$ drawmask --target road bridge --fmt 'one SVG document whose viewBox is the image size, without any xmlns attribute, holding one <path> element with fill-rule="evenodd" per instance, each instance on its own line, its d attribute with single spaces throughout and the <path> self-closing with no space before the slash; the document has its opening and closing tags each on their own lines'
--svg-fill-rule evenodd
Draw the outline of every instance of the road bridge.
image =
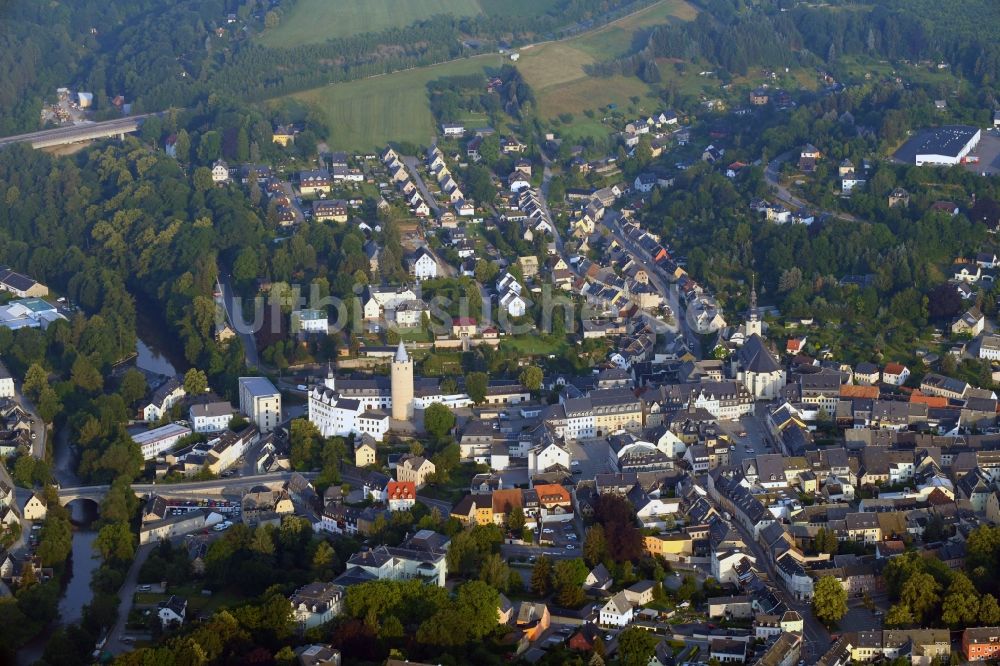
<svg viewBox="0 0 1000 666">
<path fill-rule="evenodd" d="M 132 489 L 138 497 L 154 495 L 177 498 L 192 498 L 238 496 L 243 494 L 255 486 L 278 486 L 289 480 L 296 472 L 288 471 L 249 476 L 174 483 L 132 483 Z M 66 505 L 77 500 L 88 500 L 100 504 L 109 491 L 111 485 L 98 485 L 60 488 L 58 494 L 61 504 Z M 316 476 L 316 472 L 306 472 L 301 475 L 310 480 Z"/>
<path fill-rule="evenodd" d="M 29 143 L 34 149 L 47 148 L 112 137 L 124 138 L 125 134 L 136 132 L 141 126 L 143 120 L 153 114 L 143 114 L 134 116 L 99 122 L 87 122 L 69 126 L 60 127 L 23 134 L 0 138 L 0 148 L 17 143 Z"/>
</svg>

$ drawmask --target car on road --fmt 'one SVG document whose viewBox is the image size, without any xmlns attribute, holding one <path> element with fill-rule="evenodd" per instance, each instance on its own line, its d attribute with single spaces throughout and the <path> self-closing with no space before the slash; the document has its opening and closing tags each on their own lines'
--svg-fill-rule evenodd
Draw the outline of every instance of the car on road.
<svg viewBox="0 0 1000 666">
<path fill-rule="evenodd" d="M 577 536 L 576 534 L 569 534 L 567 538 L 571 540 L 576 541 L 578 537 Z"/>
<path fill-rule="evenodd" d="M 604 636 L 604 640 L 606 641 L 610 641 L 613 639 L 613 635 L 611 634 L 607 634 Z"/>
<path fill-rule="evenodd" d="M 747 436 L 747 431 L 743 430 L 741 430 L 737 432 L 737 436 L 742 438 Z"/>
<path fill-rule="evenodd" d="M 139 592 L 150 592 L 151 590 L 151 585 L 146 584 L 142 585 L 141 585 L 137 588 Z"/>
<path fill-rule="evenodd" d="M 729 452 L 736 452 L 736 450 L 737 450 L 735 445 L 731 445 L 729 450 L 731 451 Z"/>
<path fill-rule="evenodd" d="M 571 550 L 575 549 L 575 546 L 572 544 L 567 544 L 566 547 L 567 550 Z"/>
<path fill-rule="evenodd" d="M 543 531 L 543 533 L 550 534 L 554 532 L 554 530 L 550 528 L 545 528 L 541 531 Z"/>
</svg>

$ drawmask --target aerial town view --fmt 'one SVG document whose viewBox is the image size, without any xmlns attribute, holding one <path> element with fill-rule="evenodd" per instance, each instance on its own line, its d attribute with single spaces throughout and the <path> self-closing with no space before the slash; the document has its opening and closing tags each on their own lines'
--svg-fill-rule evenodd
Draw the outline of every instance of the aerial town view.
<svg viewBox="0 0 1000 666">
<path fill-rule="evenodd" d="M 1000 3 L 995 0 L 220 0 L 0 0 L 0 664 L 155 666 L 809 666 L 1000 664 Z"/>
</svg>

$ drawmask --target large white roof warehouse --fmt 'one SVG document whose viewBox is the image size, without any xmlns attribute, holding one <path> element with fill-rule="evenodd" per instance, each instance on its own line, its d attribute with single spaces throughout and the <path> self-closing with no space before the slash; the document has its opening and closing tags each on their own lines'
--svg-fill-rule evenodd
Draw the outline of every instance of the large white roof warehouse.
<svg viewBox="0 0 1000 666">
<path fill-rule="evenodd" d="M 979 128 L 968 125 L 947 125 L 925 131 L 912 140 L 914 151 L 913 161 L 918 167 L 927 164 L 940 164 L 949 166 L 961 163 L 979 144 L 982 133 Z"/>
</svg>

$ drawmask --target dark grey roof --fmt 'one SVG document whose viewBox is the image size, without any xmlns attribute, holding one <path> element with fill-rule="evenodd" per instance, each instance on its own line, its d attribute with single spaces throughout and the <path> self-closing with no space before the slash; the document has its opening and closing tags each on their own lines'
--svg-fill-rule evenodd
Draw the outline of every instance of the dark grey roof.
<svg viewBox="0 0 1000 666">
<path fill-rule="evenodd" d="M 743 344 L 738 353 L 738 360 L 740 365 L 745 371 L 759 373 L 767 373 L 779 371 L 781 368 L 777 361 L 767 348 L 762 338 L 755 333 Z"/>
</svg>

